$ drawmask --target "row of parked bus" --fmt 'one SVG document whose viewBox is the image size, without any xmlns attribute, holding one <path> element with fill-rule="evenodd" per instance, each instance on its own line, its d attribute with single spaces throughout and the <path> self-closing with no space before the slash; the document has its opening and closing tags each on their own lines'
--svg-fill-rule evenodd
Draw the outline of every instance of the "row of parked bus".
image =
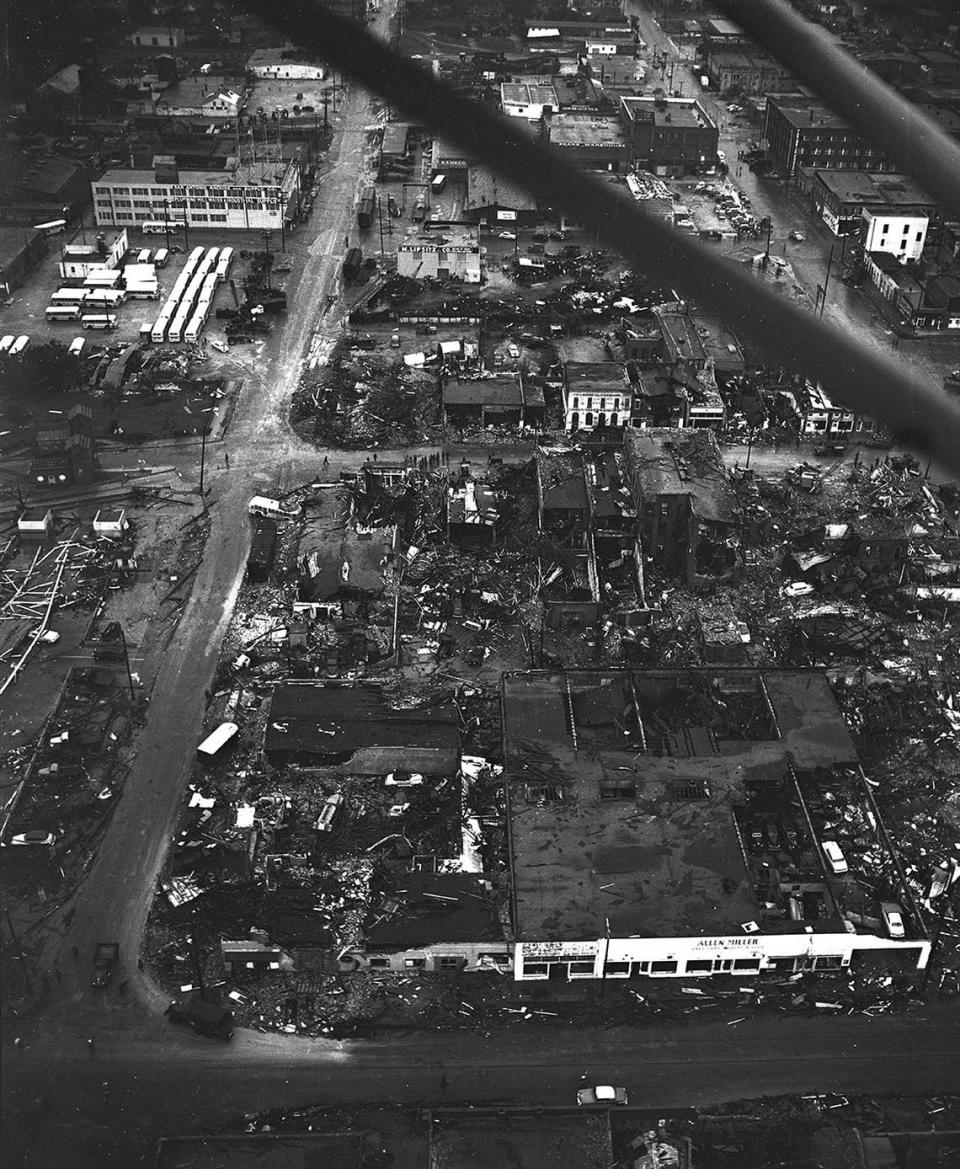
<svg viewBox="0 0 960 1169">
<path fill-rule="evenodd" d="M 178 343 L 182 341 L 194 342 L 199 339 L 212 307 L 217 285 L 226 280 L 233 258 L 232 247 L 206 249 L 199 247 L 190 252 L 187 261 L 152 328 L 151 339 L 154 343 Z"/>
<path fill-rule="evenodd" d="M 151 263 L 149 249 L 142 249 L 135 263 L 122 269 L 97 269 L 82 277 L 82 286 L 64 285 L 55 291 L 45 312 L 46 320 L 53 322 L 66 322 L 79 321 L 84 328 L 114 329 L 117 325 L 116 310 L 129 299 L 159 299 L 159 289 L 156 277 L 156 265 L 167 263 L 166 249 L 159 249 Z"/>
</svg>

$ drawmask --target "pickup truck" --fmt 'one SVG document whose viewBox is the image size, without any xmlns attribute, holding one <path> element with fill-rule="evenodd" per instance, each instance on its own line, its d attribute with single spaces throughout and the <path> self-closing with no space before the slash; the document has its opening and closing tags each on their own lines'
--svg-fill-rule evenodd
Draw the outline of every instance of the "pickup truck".
<svg viewBox="0 0 960 1169">
<path fill-rule="evenodd" d="M 90 984 L 96 988 L 105 987 L 109 982 L 119 959 L 119 944 L 115 942 L 98 942 L 95 949 L 93 961 L 93 976 Z"/>
</svg>

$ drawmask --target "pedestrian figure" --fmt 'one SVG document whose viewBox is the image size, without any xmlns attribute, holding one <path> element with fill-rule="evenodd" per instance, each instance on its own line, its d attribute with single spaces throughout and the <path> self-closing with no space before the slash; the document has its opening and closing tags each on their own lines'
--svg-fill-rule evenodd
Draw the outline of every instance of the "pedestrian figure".
<svg viewBox="0 0 960 1169">
<path fill-rule="evenodd" d="M 18 1036 L 14 1040 L 14 1046 L 19 1049 L 21 1049 L 23 1044 L 22 1038 Z"/>
<path fill-rule="evenodd" d="M 144 969 L 144 962 L 142 958 L 143 957 L 139 957 L 137 962 L 138 970 L 142 972 Z"/>
<path fill-rule="evenodd" d="M 225 458 L 225 468 L 229 470 L 230 462 L 229 453 L 225 453 L 224 460 Z"/>
<path fill-rule="evenodd" d="M 79 956 L 79 952 L 78 948 L 75 944 L 71 949 L 72 956 L 74 960 L 78 960 Z"/>
<path fill-rule="evenodd" d="M 324 469 L 328 468 L 329 464 L 329 460 L 327 456 L 325 456 L 323 460 L 323 465 Z"/>
<path fill-rule="evenodd" d="M 88 1048 L 91 1052 L 91 1053 L 95 1050 L 95 1046 L 93 1038 L 88 1038 L 87 1043 Z"/>
</svg>

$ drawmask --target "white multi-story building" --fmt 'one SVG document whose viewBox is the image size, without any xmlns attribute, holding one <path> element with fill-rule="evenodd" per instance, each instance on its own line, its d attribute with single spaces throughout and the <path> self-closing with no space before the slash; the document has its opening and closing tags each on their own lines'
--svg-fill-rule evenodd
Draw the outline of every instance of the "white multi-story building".
<svg viewBox="0 0 960 1169">
<path fill-rule="evenodd" d="M 397 274 L 417 279 L 429 278 L 443 279 L 452 277 L 468 283 L 479 283 L 481 279 L 481 252 L 478 227 L 445 226 L 441 229 L 428 229 L 402 242 L 397 249 Z"/>
<path fill-rule="evenodd" d="M 276 162 L 238 164 L 222 171 L 188 171 L 171 168 L 151 170 L 110 169 L 91 185 L 96 223 L 101 226 L 136 226 L 145 221 L 186 222 L 188 227 L 231 229 L 279 229 L 292 218 L 300 186 L 299 159 L 284 159 Z"/>
<path fill-rule="evenodd" d="M 926 214 L 906 214 L 890 208 L 864 208 L 862 215 L 862 237 L 865 252 L 886 252 L 894 255 L 902 263 L 920 258 L 924 247 L 929 218 Z"/>
<path fill-rule="evenodd" d="M 566 431 L 592 430 L 596 427 L 624 427 L 629 423 L 632 409 L 632 391 L 624 365 L 616 362 L 569 362 L 564 365 L 563 382 L 563 396 Z"/>
</svg>

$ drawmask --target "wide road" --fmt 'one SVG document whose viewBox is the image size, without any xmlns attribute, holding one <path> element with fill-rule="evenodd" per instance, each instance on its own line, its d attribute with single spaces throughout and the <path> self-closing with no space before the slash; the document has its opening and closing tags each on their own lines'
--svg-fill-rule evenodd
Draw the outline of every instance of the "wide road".
<svg viewBox="0 0 960 1169">
<path fill-rule="evenodd" d="M 291 1041 L 280 1036 L 239 1033 L 230 1046 L 167 1030 L 133 1006 L 116 1006 L 114 1024 L 91 1053 L 81 1039 L 67 1042 L 53 1054 L 47 1047 L 7 1053 L 5 1078 L 9 1121 L 5 1138 L 5 1165 L 77 1169 L 146 1166 L 158 1136 L 219 1131 L 252 1111 L 345 1103 L 570 1105 L 581 1071 L 627 1086 L 634 1102 L 645 1108 L 697 1106 L 746 1097 L 807 1092 L 933 1094 L 960 1090 L 960 1039 L 954 1007 L 930 1008 L 917 1017 L 760 1018 L 731 1026 L 700 1022 L 666 1028 L 536 1031 L 519 1022 L 509 1031 L 486 1039 L 467 1033 L 401 1035 L 372 1041 Z M 440 1071 L 449 1083 L 441 1097 Z"/>
<path fill-rule="evenodd" d="M 374 120 L 373 97 L 358 86 L 351 87 L 340 109 L 334 141 L 326 159 L 323 206 L 316 236 L 291 278 L 291 307 L 285 329 L 264 346 L 258 366 L 251 368 L 227 438 L 219 451 L 231 454 L 231 472 L 217 476 L 217 490 L 210 500 L 211 530 L 190 599 L 156 676 L 145 724 L 138 741 L 137 755 L 112 820 L 76 899 L 47 921 L 47 941 L 33 974 L 51 982 L 59 970 L 57 999 L 41 1019 L 34 1039 L 56 1045 L 76 1034 L 103 1034 L 112 1025 L 102 997 L 89 988 L 91 954 L 98 940 L 119 941 L 124 965 L 119 973 L 137 982 L 135 959 L 169 840 L 176 824 L 185 778 L 190 772 L 220 648 L 244 574 L 249 539 L 248 500 L 264 482 L 275 482 L 292 457 L 302 468 L 309 457 L 318 467 L 321 456 L 298 440 L 287 424 L 288 405 L 299 380 L 305 356 L 332 344 L 340 328 L 337 285 L 347 237 L 354 221 L 356 193 L 367 176 L 367 126 Z M 141 979 L 139 993 L 149 995 L 152 989 Z M 70 959 L 73 948 L 79 950 L 79 960 Z"/>
</svg>

